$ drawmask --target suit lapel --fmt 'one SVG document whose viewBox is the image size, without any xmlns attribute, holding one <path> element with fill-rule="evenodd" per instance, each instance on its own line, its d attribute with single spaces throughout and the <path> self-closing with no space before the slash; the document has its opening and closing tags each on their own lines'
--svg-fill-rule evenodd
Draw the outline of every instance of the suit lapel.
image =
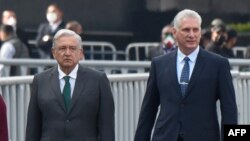
<svg viewBox="0 0 250 141">
<path fill-rule="evenodd" d="M 194 87 L 197 80 L 201 74 L 203 69 L 204 69 L 205 61 L 204 55 L 204 51 L 205 50 L 201 49 L 200 50 L 197 57 L 195 65 L 193 70 L 192 75 L 190 79 L 189 84 L 187 88 L 187 92 L 185 96 L 185 97 L 189 95 L 193 87 Z"/>
<path fill-rule="evenodd" d="M 173 82 L 170 83 L 174 86 L 173 87 L 177 92 L 175 93 L 178 93 L 174 95 L 178 97 L 176 98 L 180 98 L 178 99 L 182 98 L 181 89 L 178 81 L 177 72 L 177 68 L 176 64 L 177 60 L 177 50 L 172 53 L 168 55 L 171 55 L 169 56 L 170 58 L 166 61 L 169 61 L 169 63 L 165 63 L 170 65 L 166 67 L 169 72 L 165 73 L 167 78 L 165 79 L 168 80 L 168 79 Z M 170 76 L 170 80 L 169 78 Z"/>
<path fill-rule="evenodd" d="M 51 87 L 52 90 L 54 95 L 56 96 L 60 106 L 61 106 L 62 110 L 63 108 L 65 112 L 66 111 L 66 107 L 65 106 L 63 97 L 60 89 L 59 79 L 58 75 L 59 76 L 57 67 L 54 67 L 51 73 L 50 81 Z"/>
<path fill-rule="evenodd" d="M 80 98 L 78 97 L 82 94 L 81 90 L 82 91 L 86 85 L 83 85 L 87 83 L 86 81 L 87 81 L 85 74 L 84 68 L 80 66 L 79 65 L 78 73 L 77 71 L 77 76 L 74 89 L 72 99 L 69 110 L 69 113 L 75 105 L 77 101 Z"/>
</svg>

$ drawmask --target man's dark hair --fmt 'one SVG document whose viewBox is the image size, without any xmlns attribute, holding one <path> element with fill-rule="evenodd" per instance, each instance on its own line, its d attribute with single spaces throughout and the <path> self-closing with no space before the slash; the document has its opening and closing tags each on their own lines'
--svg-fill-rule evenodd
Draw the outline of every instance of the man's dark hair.
<svg viewBox="0 0 250 141">
<path fill-rule="evenodd" d="M 228 39 L 227 37 L 228 40 L 234 38 L 238 37 L 237 36 L 237 31 L 231 28 L 229 28 L 228 30 L 227 28 L 227 33 Z"/>
</svg>

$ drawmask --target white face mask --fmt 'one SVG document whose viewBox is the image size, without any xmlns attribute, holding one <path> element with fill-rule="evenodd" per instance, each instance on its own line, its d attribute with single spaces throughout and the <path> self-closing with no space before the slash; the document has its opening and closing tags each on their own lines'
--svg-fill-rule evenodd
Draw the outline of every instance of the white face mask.
<svg viewBox="0 0 250 141">
<path fill-rule="evenodd" d="M 163 41 L 167 48 L 170 48 L 174 45 L 174 41 L 175 42 L 173 37 L 170 35 L 169 35 L 165 37 L 164 41 Z"/>
<path fill-rule="evenodd" d="M 15 27 L 17 22 L 15 18 L 14 17 L 10 17 L 7 22 L 7 24 L 12 26 Z"/>
<path fill-rule="evenodd" d="M 54 23 L 57 19 L 57 14 L 53 12 L 49 13 L 48 12 L 46 16 L 49 23 Z"/>
</svg>

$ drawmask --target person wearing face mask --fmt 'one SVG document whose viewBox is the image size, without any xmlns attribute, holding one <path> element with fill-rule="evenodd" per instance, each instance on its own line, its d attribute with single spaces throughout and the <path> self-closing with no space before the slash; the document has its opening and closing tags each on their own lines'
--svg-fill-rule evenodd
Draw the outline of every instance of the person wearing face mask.
<svg viewBox="0 0 250 141">
<path fill-rule="evenodd" d="M 28 44 L 28 39 L 26 35 L 28 34 L 22 29 L 22 28 L 17 25 L 17 18 L 16 13 L 12 10 L 4 10 L 2 13 L 2 24 L 7 25 L 9 25 L 13 27 L 14 31 L 15 31 L 17 36 L 25 45 L 29 47 Z"/>
<path fill-rule="evenodd" d="M 175 40 L 172 34 L 172 30 L 173 26 L 168 24 L 169 25 L 164 26 L 162 30 L 161 37 L 161 41 L 160 45 L 156 47 L 150 48 L 149 55 L 149 60 L 152 60 L 152 58 L 160 55 L 167 54 L 175 50 L 176 50 Z"/>
<path fill-rule="evenodd" d="M 43 23 L 39 26 L 37 35 L 36 40 L 36 45 L 39 49 L 39 52 L 40 58 L 47 59 L 52 58 L 51 51 L 52 43 L 52 39 L 55 34 L 58 30 L 62 29 L 65 27 L 65 23 L 62 18 L 63 18 L 63 12 L 60 7 L 56 4 L 50 4 L 47 9 L 46 14 L 46 18 L 48 22 L 44 23 Z"/>
</svg>

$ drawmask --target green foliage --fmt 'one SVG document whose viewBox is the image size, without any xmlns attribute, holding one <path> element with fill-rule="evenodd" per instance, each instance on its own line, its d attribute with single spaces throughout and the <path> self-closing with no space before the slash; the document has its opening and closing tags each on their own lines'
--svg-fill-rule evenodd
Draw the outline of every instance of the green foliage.
<svg viewBox="0 0 250 141">
<path fill-rule="evenodd" d="M 250 32 L 250 22 L 246 23 L 233 23 L 229 24 L 229 26 L 236 30 L 238 32 Z"/>
</svg>

